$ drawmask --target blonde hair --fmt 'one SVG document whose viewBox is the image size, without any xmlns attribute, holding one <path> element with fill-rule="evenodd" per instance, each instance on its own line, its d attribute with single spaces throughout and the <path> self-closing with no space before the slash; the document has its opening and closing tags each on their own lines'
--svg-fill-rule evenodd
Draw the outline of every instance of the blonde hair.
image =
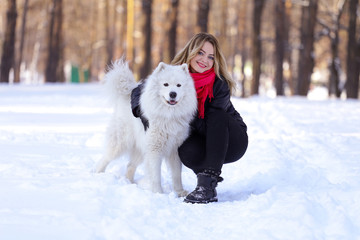
<svg viewBox="0 0 360 240">
<path fill-rule="evenodd" d="M 214 70 L 217 76 L 221 79 L 226 81 L 228 85 L 231 93 L 235 89 L 236 85 L 230 74 L 229 74 L 227 70 L 227 66 L 224 55 L 221 51 L 219 44 L 217 40 L 212 34 L 206 33 L 201 32 L 193 36 L 188 42 L 183 49 L 178 52 L 170 64 L 176 65 L 180 65 L 186 63 L 190 66 L 190 61 L 196 56 L 201 49 L 205 42 L 209 42 L 214 48 Z"/>
</svg>

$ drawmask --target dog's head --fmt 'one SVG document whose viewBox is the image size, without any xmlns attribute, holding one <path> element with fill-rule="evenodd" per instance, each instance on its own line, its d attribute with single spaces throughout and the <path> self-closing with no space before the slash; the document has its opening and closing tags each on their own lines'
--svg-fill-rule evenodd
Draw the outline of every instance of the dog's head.
<svg viewBox="0 0 360 240">
<path fill-rule="evenodd" d="M 187 116 L 192 116 L 197 111 L 197 102 L 196 93 L 193 80 L 189 72 L 187 64 L 172 66 L 161 62 L 158 66 L 146 80 L 145 85 L 140 98 L 140 102 L 143 113 L 148 119 L 152 119 L 156 115 L 164 119 L 167 118 L 181 118 Z"/>
<path fill-rule="evenodd" d="M 170 106 L 174 106 L 180 102 L 186 94 L 189 94 L 189 88 L 192 87 L 193 83 L 189 78 L 190 77 L 188 68 L 187 64 L 183 64 L 179 66 L 172 66 L 161 62 L 158 66 L 153 72 L 153 76 L 155 76 L 159 93 L 163 101 Z"/>
</svg>

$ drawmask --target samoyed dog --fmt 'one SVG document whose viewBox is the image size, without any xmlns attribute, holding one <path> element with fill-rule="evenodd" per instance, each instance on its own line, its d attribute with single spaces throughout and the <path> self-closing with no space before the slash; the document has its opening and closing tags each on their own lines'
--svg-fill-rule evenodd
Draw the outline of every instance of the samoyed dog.
<svg viewBox="0 0 360 240">
<path fill-rule="evenodd" d="M 161 168 L 162 160 L 165 159 L 172 175 L 173 190 L 180 196 L 187 195 L 182 186 L 181 173 L 182 164 L 178 155 L 178 148 L 189 135 L 189 125 L 197 110 L 197 100 L 195 87 L 187 65 L 173 66 L 161 63 L 145 81 L 140 97 L 140 108 L 143 116 L 148 120 L 149 126 L 146 130 L 140 119 L 133 116 L 130 102 L 132 90 L 138 86 L 128 65 L 124 60 L 119 60 L 111 65 L 104 78 L 106 89 L 114 106 L 114 112 L 107 131 L 107 142 L 106 153 L 96 168 L 96 172 L 104 172 L 109 162 L 125 154 L 129 157 L 126 173 L 126 177 L 133 183 L 135 172 L 140 163 L 144 163 L 144 178 L 138 183 L 144 188 L 156 192 L 162 193 L 161 178 Z"/>
</svg>

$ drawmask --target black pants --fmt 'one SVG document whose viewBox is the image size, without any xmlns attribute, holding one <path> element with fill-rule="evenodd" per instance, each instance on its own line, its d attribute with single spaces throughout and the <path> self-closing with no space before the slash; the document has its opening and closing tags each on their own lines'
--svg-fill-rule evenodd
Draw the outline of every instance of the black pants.
<svg viewBox="0 0 360 240">
<path fill-rule="evenodd" d="M 205 134 L 194 131 L 192 131 L 190 135 L 180 147 L 178 151 L 181 160 L 184 165 L 193 170 L 196 174 L 206 169 L 209 169 L 222 172 L 220 171 L 224 163 L 230 163 L 239 160 L 244 154 L 248 145 L 248 137 L 245 129 L 238 120 L 235 119 L 223 110 L 219 110 L 209 115 L 207 120 Z"/>
</svg>

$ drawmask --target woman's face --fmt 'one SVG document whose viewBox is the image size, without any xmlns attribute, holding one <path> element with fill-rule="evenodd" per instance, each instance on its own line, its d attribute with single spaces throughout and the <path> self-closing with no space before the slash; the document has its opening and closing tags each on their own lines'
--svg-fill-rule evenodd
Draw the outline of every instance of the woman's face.
<svg viewBox="0 0 360 240">
<path fill-rule="evenodd" d="M 213 45 L 209 42 L 205 42 L 201 49 L 193 59 L 191 59 L 190 64 L 190 72 L 195 73 L 202 73 L 212 68 L 214 64 L 214 49 Z"/>
</svg>

